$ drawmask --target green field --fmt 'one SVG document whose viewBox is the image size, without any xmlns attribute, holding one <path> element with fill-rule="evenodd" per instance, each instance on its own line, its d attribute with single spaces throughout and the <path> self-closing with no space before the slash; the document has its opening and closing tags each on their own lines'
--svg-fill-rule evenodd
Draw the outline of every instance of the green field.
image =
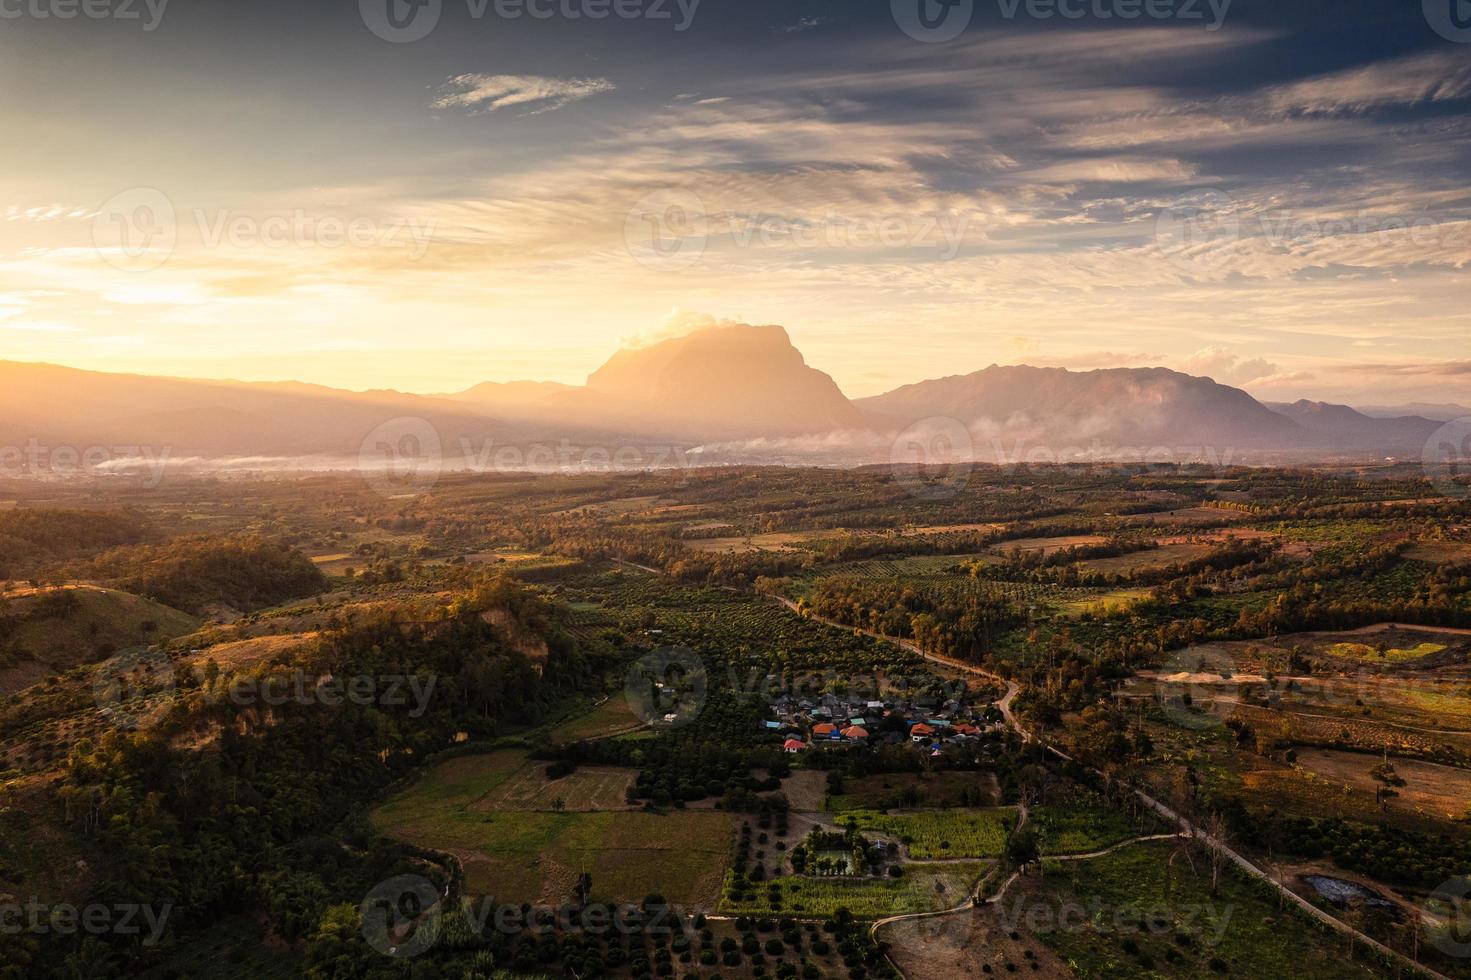
<svg viewBox="0 0 1471 980">
<path fill-rule="evenodd" d="M 1161 832 L 1162 828 L 1152 823 L 1142 829 L 1120 810 L 1100 807 L 1037 806 L 1030 811 L 1030 819 L 1039 829 L 1043 854 L 1054 855 L 1089 853 L 1103 849 L 1133 837 Z"/>
<path fill-rule="evenodd" d="M 540 810 L 500 810 L 487 808 L 485 796 L 525 770 L 526 755 L 517 749 L 450 759 L 373 813 L 373 825 L 390 837 L 455 855 L 464 867 L 466 892 L 512 902 L 560 901 L 570 896 L 579 872 L 591 872 L 594 899 L 612 902 L 635 902 L 656 891 L 678 905 L 708 905 L 714 902 L 733 846 L 734 820 L 730 815 L 713 811 L 637 812 L 548 812 Z"/>
<path fill-rule="evenodd" d="M 547 736 L 554 742 L 563 743 L 598 737 L 604 737 L 631 730 L 641 726 L 644 722 L 629 710 L 626 698 L 620 691 L 585 714 L 574 718 L 553 728 Z"/>
<path fill-rule="evenodd" d="M 1417 660 L 1442 652 L 1447 648 L 1444 644 L 1423 642 L 1408 648 L 1380 648 L 1367 644 L 1351 642 L 1338 642 L 1325 647 L 1325 652 L 1335 657 L 1367 662 L 1398 663 Z"/>
<path fill-rule="evenodd" d="M 938 858 L 995 858 L 1003 853 L 1007 836 L 1016 819 L 1016 809 L 1008 807 L 986 809 L 933 811 L 899 814 L 888 814 L 862 810 L 844 813 L 839 818 L 839 826 L 854 825 L 861 831 L 871 831 L 898 839 L 906 845 L 910 856 L 915 859 Z"/>
<path fill-rule="evenodd" d="M 1210 894 L 1210 868 L 1170 860 L 1173 841 L 1130 846 L 1102 858 L 1075 862 L 1053 862 L 1042 877 L 1029 881 L 1030 893 L 1009 893 L 998 905 L 1000 915 L 1039 908 L 1053 914 L 1049 921 L 1063 921 L 1060 910 L 1085 909 L 1076 928 L 1030 928 L 1081 976 L 1142 978 L 1293 977 L 1299 980 L 1349 980 L 1389 975 L 1344 955 L 1343 942 L 1291 910 L 1281 909 L 1264 887 L 1227 872 L 1222 875 L 1218 896 Z M 1161 916 L 1166 928 L 1145 927 L 1142 920 Z"/>
</svg>

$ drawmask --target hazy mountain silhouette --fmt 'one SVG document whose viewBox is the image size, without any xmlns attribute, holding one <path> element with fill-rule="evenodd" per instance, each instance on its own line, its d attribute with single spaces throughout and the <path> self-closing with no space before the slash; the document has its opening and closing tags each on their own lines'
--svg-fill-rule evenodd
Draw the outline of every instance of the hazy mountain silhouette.
<svg viewBox="0 0 1471 980">
<path fill-rule="evenodd" d="M 650 345 L 619 350 L 580 387 L 544 382 L 485 383 L 454 394 L 420 395 L 391 391 L 352 392 L 304 383 L 247 383 L 99 373 L 43 364 L 0 362 L 0 449 L 36 441 L 46 446 L 166 446 L 172 458 L 294 457 L 356 454 L 378 427 L 402 419 L 428 420 L 447 447 L 522 444 L 567 439 L 582 445 L 607 445 L 616 440 L 663 440 L 736 446 L 741 461 L 799 461 L 821 451 L 825 462 L 886 460 L 895 433 L 922 419 L 949 418 L 1006 442 L 1046 440 L 1054 445 L 1112 448 L 1196 446 L 1309 454 L 1406 454 L 1419 451 L 1440 423 L 1415 416 L 1379 420 L 1344 406 L 1305 401 L 1268 407 L 1237 388 L 1162 368 L 1125 368 L 1078 372 L 1058 368 L 1000 367 L 907 385 L 879 396 L 850 401 L 827 374 L 808 366 L 782 327 L 729 324 L 704 328 Z"/>
<path fill-rule="evenodd" d="M 1347 406 L 1303 399 L 1291 404 L 1270 403 L 1269 407 L 1314 433 L 1328 437 L 1336 443 L 1362 449 L 1375 449 L 1395 453 L 1420 453 L 1431 436 L 1442 426 L 1442 422 L 1416 416 L 1390 417 L 1373 417 Z"/>
<path fill-rule="evenodd" d="M 928 417 L 951 417 L 969 425 L 981 422 L 1015 436 L 1077 446 L 1097 442 L 1105 447 L 1135 447 L 1195 445 L 1263 449 L 1305 448 L 1313 440 L 1292 420 L 1271 411 L 1242 390 L 1163 368 L 1117 369 L 1076 372 L 1064 369 L 993 365 L 981 371 L 908 385 L 882 395 L 859 400 L 858 405 L 908 425 Z"/>
</svg>

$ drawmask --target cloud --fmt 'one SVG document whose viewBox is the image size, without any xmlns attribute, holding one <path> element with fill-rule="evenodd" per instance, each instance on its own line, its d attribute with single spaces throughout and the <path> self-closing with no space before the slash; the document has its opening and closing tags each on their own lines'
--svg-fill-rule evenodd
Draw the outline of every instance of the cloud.
<svg viewBox="0 0 1471 980">
<path fill-rule="evenodd" d="M 546 112 L 598 94 L 614 91 L 616 86 L 605 78 L 574 78 L 562 79 L 531 75 L 491 75 L 470 73 L 459 75 L 448 80 L 432 107 L 439 109 L 463 108 L 474 111 L 487 112 L 518 105 L 537 105 L 530 115 Z"/>
<path fill-rule="evenodd" d="M 1370 364 L 1354 366 L 1350 369 L 1357 372 L 1398 376 L 1417 376 L 1424 375 L 1453 377 L 1471 375 L 1471 361 L 1449 361 L 1445 362 L 1386 364 Z"/>
<path fill-rule="evenodd" d="M 1471 97 L 1471 64 L 1461 54 L 1437 52 L 1376 63 L 1274 88 L 1266 94 L 1272 110 L 1283 113 L 1328 114 L 1360 113 L 1380 106 L 1443 102 Z"/>
<path fill-rule="evenodd" d="M 634 334 L 621 338 L 620 345 L 627 348 L 642 348 L 704 330 L 741 323 L 739 319 L 717 318 L 710 314 L 676 307 L 658 324 L 651 328 L 640 330 Z"/>
<path fill-rule="evenodd" d="M 1236 386 L 1263 381 L 1281 373 L 1278 366 L 1261 358 L 1244 359 L 1225 347 L 1210 347 L 1198 351 L 1182 363 L 1182 369 L 1191 374 L 1208 377 L 1221 383 Z"/>
<path fill-rule="evenodd" d="M 0 330 L 8 330 L 43 333 L 70 333 L 79 332 L 79 328 L 66 323 L 50 321 L 13 321 L 0 323 Z"/>
</svg>

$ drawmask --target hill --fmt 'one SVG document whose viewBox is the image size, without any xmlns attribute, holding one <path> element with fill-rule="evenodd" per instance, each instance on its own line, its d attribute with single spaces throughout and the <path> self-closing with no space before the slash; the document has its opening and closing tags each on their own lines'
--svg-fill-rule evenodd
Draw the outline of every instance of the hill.
<svg viewBox="0 0 1471 980">
<path fill-rule="evenodd" d="M 620 350 L 589 377 L 585 391 L 565 393 L 554 400 L 559 405 L 604 414 L 630 427 L 696 439 L 740 438 L 818 433 L 861 426 L 865 421 L 829 375 L 808 366 L 783 327 L 739 324 L 711 327 L 645 347 Z"/>
<path fill-rule="evenodd" d="M 1300 400 L 1290 404 L 1269 403 L 1268 407 L 1313 432 L 1331 439 L 1338 443 L 1361 449 L 1378 449 L 1386 452 L 1419 455 L 1432 435 L 1444 423 L 1417 416 L 1391 417 L 1372 417 L 1347 406 L 1318 401 Z"/>
<path fill-rule="evenodd" d="M 147 598 L 117 590 L 81 585 L 13 590 L 0 599 L 0 693 L 9 694 L 73 667 L 102 660 L 123 649 L 157 643 L 196 631 L 200 622 L 190 615 Z"/>
<path fill-rule="evenodd" d="M 1163 368 L 1117 369 L 1075 372 L 1066 369 L 995 365 L 977 372 L 908 385 L 882 395 L 858 400 L 860 407 L 906 425 L 931 417 L 953 418 L 971 426 L 990 426 L 1007 445 L 1016 440 L 1086 448 L 1095 441 L 1105 447 L 1191 445 L 1247 449 L 1298 449 L 1319 448 L 1312 434 L 1290 419 L 1271 411 L 1242 390 Z"/>
</svg>

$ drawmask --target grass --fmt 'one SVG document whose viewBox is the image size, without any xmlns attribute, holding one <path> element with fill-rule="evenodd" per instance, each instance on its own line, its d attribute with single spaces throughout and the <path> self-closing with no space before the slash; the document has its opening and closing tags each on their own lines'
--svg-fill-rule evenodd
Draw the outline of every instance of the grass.
<svg viewBox="0 0 1471 980">
<path fill-rule="evenodd" d="M 528 763 L 524 751 L 508 750 L 449 759 L 372 813 L 373 824 L 388 836 L 455 855 L 464 866 L 466 892 L 509 902 L 559 901 L 570 897 L 578 874 L 585 869 L 593 876 L 593 898 L 611 902 L 636 902 L 656 891 L 677 905 L 707 907 L 714 902 L 732 849 L 734 825 L 731 815 L 712 811 L 676 811 L 667 815 L 647 812 L 557 812 L 498 808 L 497 792 L 509 792 L 525 781 Z M 524 806 L 522 791 L 505 800 L 507 806 Z"/>
<path fill-rule="evenodd" d="M 15 665 L 21 668 L 10 676 L 0 675 L 0 693 L 13 693 L 53 673 L 59 673 L 78 665 L 106 659 L 109 650 L 123 650 L 158 643 L 194 632 L 200 620 L 183 612 L 131 593 L 88 586 L 63 586 L 13 593 L 8 612 L 17 619 L 14 626 L 0 644 L 0 667 Z"/>
<path fill-rule="evenodd" d="M 1114 557 L 1094 559 L 1082 562 L 1082 567 L 1089 572 L 1104 574 L 1127 574 L 1145 570 L 1156 569 L 1189 562 L 1208 554 L 1212 549 L 1212 545 L 1197 543 L 1178 543 Z"/>
<path fill-rule="evenodd" d="M 1447 647 L 1443 644 L 1423 642 L 1409 648 L 1389 648 L 1381 649 L 1368 644 L 1352 642 L 1339 642 L 1327 646 L 1324 652 L 1335 657 L 1366 662 L 1398 663 L 1422 659 L 1444 651 Z"/>
<path fill-rule="evenodd" d="M 964 902 L 974 886 L 990 867 L 989 863 L 976 861 L 934 865 L 908 864 L 904 878 L 811 878 L 798 876 L 775 878 L 767 882 L 749 883 L 738 891 L 735 886 L 739 879 L 732 873 L 728 874 L 719 909 L 724 914 L 784 914 L 803 917 L 828 917 L 844 907 L 858 918 L 873 919 L 892 915 L 949 909 Z M 771 899 L 773 892 L 780 896 L 775 903 Z"/>
<path fill-rule="evenodd" d="M 1031 819 L 1042 832 L 1043 854 L 1058 855 L 1089 853 L 1101 850 L 1136 836 L 1159 832 L 1162 828 L 1152 824 L 1142 828 L 1120 811 L 1103 807 L 1038 806 L 1031 810 Z"/>
<path fill-rule="evenodd" d="M 547 736 L 555 743 L 566 743 L 613 735 L 640 727 L 644 722 L 629 710 L 626 697 L 620 691 L 593 708 L 590 712 L 572 719 L 551 729 Z"/>
<path fill-rule="evenodd" d="M 1350 980 L 1384 975 L 1343 955 L 1343 942 L 1293 911 L 1280 909 L 1265 886 L 1224 871 L 1218 896 L 1210 894 L 1210 868 L 1170 860 L 1171 841 L 1129 846 L 1099 859 L 1051 864 L 1030 895 L 1010 894 L 1000 904 L 1001 915 L 1020 913 L 1016 918 L 1083 976 L 1144 978 L 1287 977 L 1303 980 Z M 1061 914 L 1076 908 L 1078 915 Z"/>
<path fill-rule="evenodd" d="M 855 824 L 861 831 L 870 831 L 896 838 L 907 845 L 909 856 L 915 859 L 938 858 L 995 858 L 1003 853 L 1007 836 L 1016 819 L 1015 808 L 1000 807 L 991 809 L 933 811 L 901 814 L 886 814 L 873 811 L 851 811 L 839 817 L 839 825 Z"/>
<path fill-rule="evenodd" d="M 1148 588 L 1123 588 L 1061 602 L 1057 605 L 1061 611 L 1069 615 L 1077 615 L 1087 612 L 1097 615 L 1122 610 L 1150 595 L 1152 590 Z"/>
</svg>

